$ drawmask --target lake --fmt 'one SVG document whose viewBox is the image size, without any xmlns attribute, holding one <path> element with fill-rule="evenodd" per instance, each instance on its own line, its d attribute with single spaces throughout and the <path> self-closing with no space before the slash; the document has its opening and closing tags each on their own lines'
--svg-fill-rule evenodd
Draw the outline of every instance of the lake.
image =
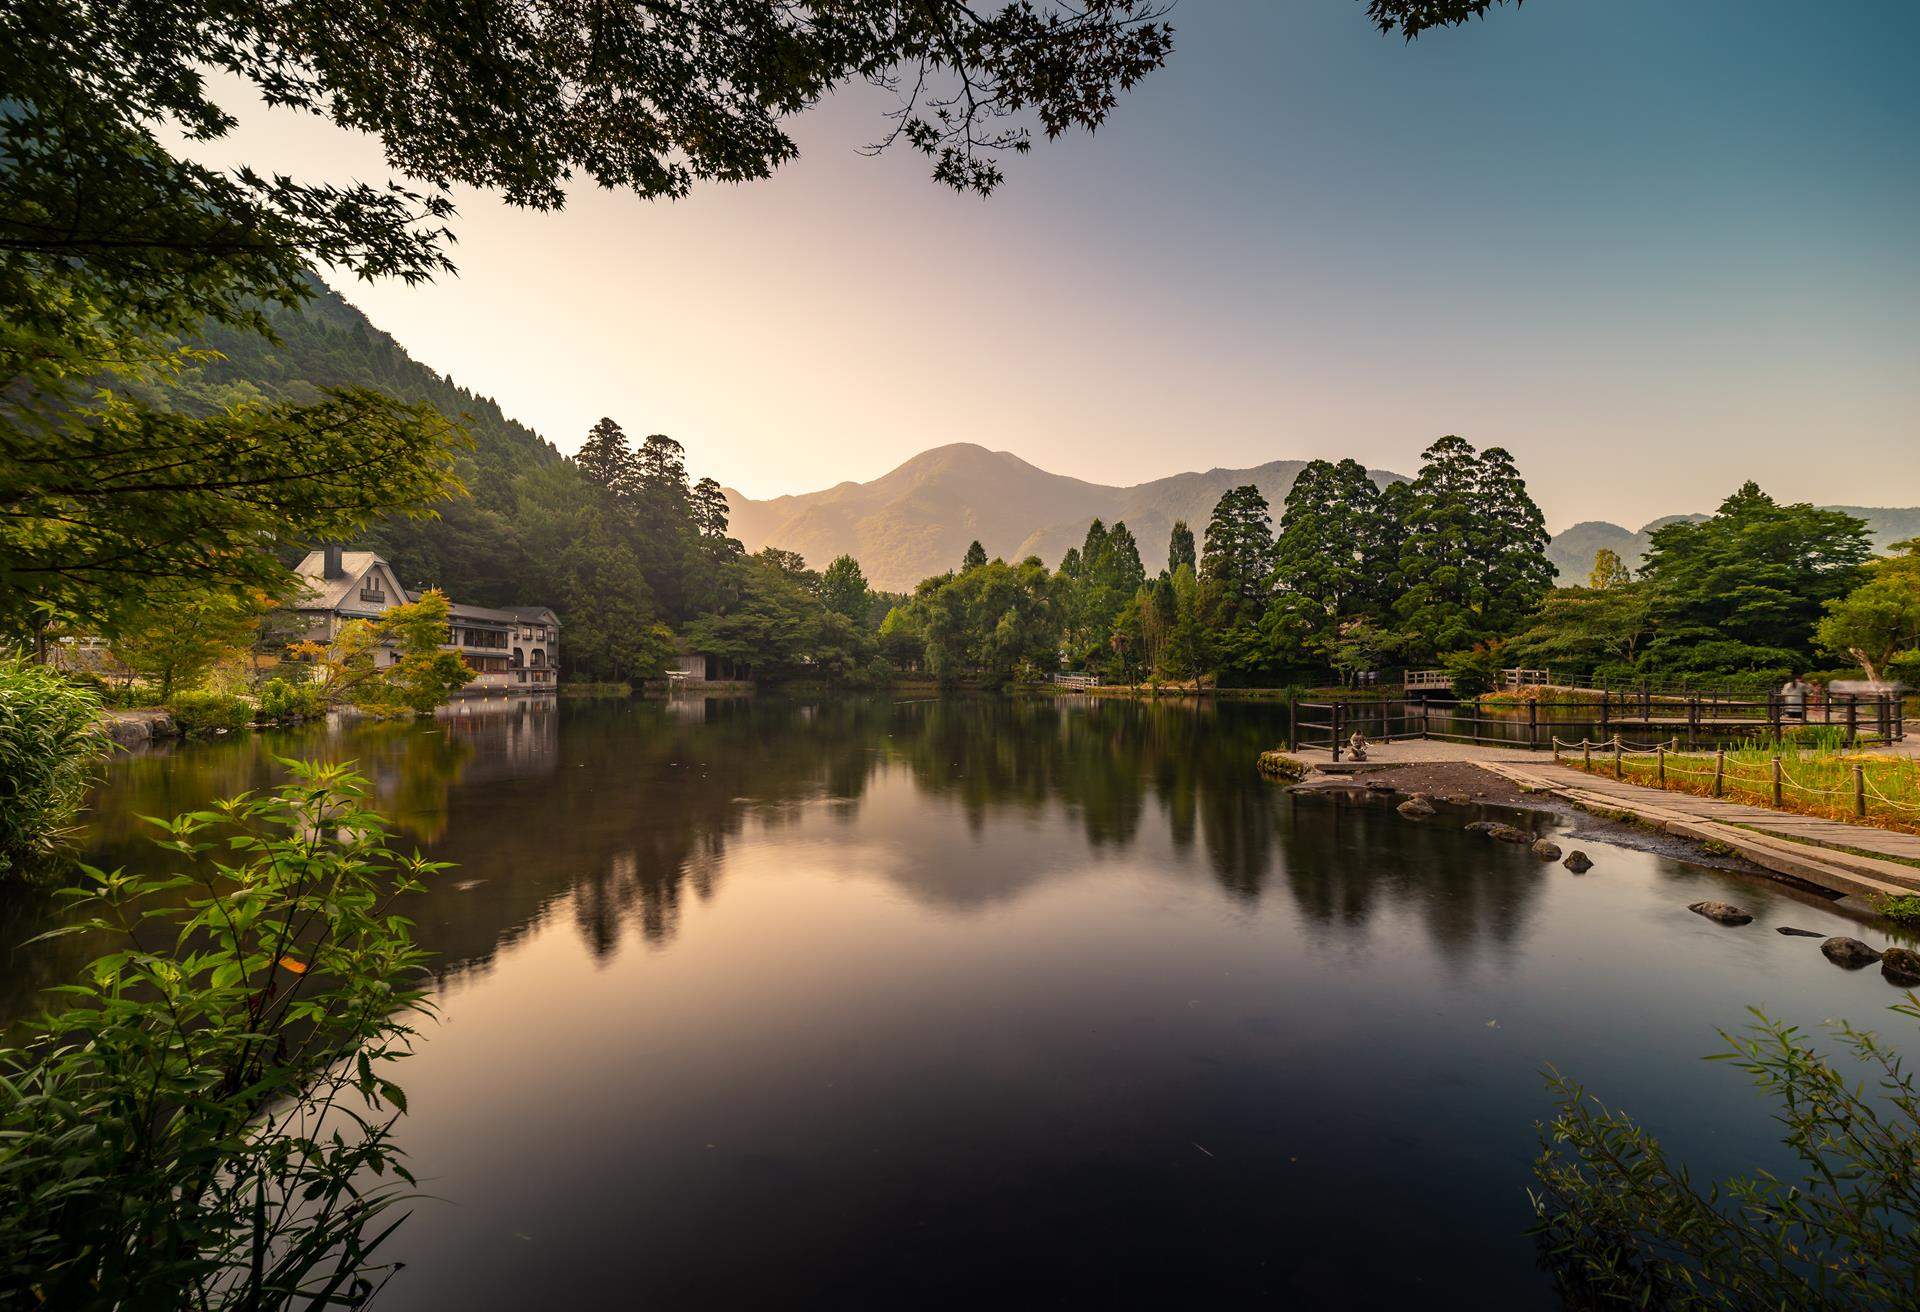
<svg viewBox="0 0 1920 1312">
<path fill-rule="evenodd" d="M 934 1306 L 1129 1303 L 1539 1307 L 1550 1299 L 1529 1238 L 1526 1194 L 1548 1062 L 1635 1113 L 1703 1173 L 1781 1164 L 1768 1111 L 1733 1068 L 1700 1059 L 1753 1003 L 1810 1026 L 1839 1015 L 1899 1035 L 1879 974 L 1843 972 L 1776 924 L 1875 938 L 1810 895 L 1582 836 L 1596 867 L 1583 877 L 1447 824 L 1403 821 L 1390 808 L 1294 797 L 1254 773 L 1255 755 L 1285 737 L 1279 706 L 1067 699 L 762 699 L 469 704 L 422 724 L 311 728 L 124 757 L 113 763 L 83 841 L 95 862 L 146 861 L 138 819 L 273 781 L 275 754 L 321 753 L 360 760 L 404 834 L 456 866 L 408 909 L 437 960 L 439 1020 L 398 1073 L 412 1108 L 401 1137 L 428 1194 L 395 1241 L 407 1265 L 379 1301 L 383 1309 Z M 10 953 L 0 1010 L 11 1017 L 87 954 L 74 939 Z M 0 908 L 8 948 L 49 922 L 46 902 L 16 896 Z M 1724 929 L 1684 910 L 1702 897 L 1739 902 L 1756 923 Z"/>
</svg>

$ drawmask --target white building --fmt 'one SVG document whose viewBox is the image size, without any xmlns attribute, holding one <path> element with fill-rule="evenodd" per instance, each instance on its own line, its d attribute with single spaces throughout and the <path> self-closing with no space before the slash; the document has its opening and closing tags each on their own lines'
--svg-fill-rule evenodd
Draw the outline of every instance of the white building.
<svg viewBox="0 0 1920 1312">
<path fill-rule="evenodd" d="M 557 678 L 559 618 L 544 605 L 494 609 L 453 603 L 451 607 L 446 649 L 458 652 L 476 673 L 468 692 L 553 692 Z M 419 598 L 402 587 L 390 564 L 373 552 L 344 550 L 331 544 L 309 553 L 295 569 L 305 588 L 293 607 L 304 622 L 303 637 L 320 642 L 331 641 L 347 621 L 376 618 L 387 609 Z M 397 653 L 388 652 L 387 660 L 397 660 Z"/>
</svg>

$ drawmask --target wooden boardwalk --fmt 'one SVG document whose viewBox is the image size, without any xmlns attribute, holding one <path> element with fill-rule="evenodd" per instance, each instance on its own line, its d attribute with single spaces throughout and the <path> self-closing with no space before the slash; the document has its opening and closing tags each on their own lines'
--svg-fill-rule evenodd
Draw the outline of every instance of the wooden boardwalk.
<svg viewBox="0 0 1920 1312">
<path fill-rule="evenodd" d="M 1646 787 L 1546 761 L 1513 759 L 1510 755 L 1498 760 L 1475 756 L 1475 763 L 1527 789 L 1550 792 L 1591 810 L 1621 812 L 1674 833 L 1724 845 L 1766 869 L 1798 878 L 1843 894 L 1886 896 L 1920 893 L 1920 866 L 1902 862 L 1920 862 L 1920 835 L 1853 825 L 1732 801 Z"/>
</svg>

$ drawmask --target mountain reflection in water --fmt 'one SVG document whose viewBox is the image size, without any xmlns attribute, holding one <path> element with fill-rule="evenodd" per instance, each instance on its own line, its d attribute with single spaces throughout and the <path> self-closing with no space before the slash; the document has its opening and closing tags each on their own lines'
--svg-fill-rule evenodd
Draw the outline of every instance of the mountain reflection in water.
<svg viewBox="0 0 1920 1312">
<path fill-rule="evenodd" d="M 761 699 L 467 703 L 422 724 L 321 726 L 124 756 L 111 764 L 83 839 L 94 864 L 152 863 L 139 821 L 273 782 L 286 755 L 356 759 L 401 835 L 454 866 L 406 908 L 437 965 L 441 1013 L 406 1066 L 405 1142 L 431 1196 L 394 1241 L 409 1266 L 381 1297 L 395 1308 L 917 1306 L 1086 1301 L 1238 1303 L 1280 1294 L 1303 1306 L 1541 1306 L 1524 1194 L 1549 1060 L 1637 1113 L 1708 1173 L 1774 1162 L 1775 1128 L 1735 1071 L 1696 1059 L 1755 1002 L 1804 1024 L 1840 1014 L 1871 1025 L 1894 996 L 1875 975 L 1848 975 L 1772 925 L 1860 933 L 1817 899 L 1587 838 L 1597 869 L 1585 878 L 1446 824 L 1405 822 L 1388 807 L 1296 798 L 1254 774 L 1256 755 L 1283 737 L 1283 708 L 1253 704 L 970 697 Z M 15 1015 L 99 949 L 80 935 L 13 948 L 58 920 L 53 900 L 21 894 L 0 902 L 0 1014 Z M 1704 897 L 1738 901 L 1757 916 L 1749 931 L 1730 931 L 1684 911 Z"/>
</svg>

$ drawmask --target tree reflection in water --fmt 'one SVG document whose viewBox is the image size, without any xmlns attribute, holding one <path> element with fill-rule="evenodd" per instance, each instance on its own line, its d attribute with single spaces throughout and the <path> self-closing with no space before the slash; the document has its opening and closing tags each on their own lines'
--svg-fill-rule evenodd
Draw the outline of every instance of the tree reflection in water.
<svg viewBox="0 0 1920 1312">
<path fill-rule="evenodd" d="M 1380 809 L 1296 800 L 1252 771 L 1257 752 L 1283 737 L 1284 709 L 1256 704 L 1009 697 L 791 699 L 770 697 L 556 704 L 549 699 L 464 704 L 422 723 L 338 725 L 248 736 L 121 758 L 111 765 L 84 838 L 90 861 L 111 865 L 153 860 L 137 816 L 172 814 L 278 778 L 277 757 L 314 754 L 358 760 L 402 831 L 457 868 L 410 909 L 444 973 L 486 969 L 497 951 L 554 914 L 569 914 L 596 956 L 615 953 L 628 926 L 649 946 L 672 942 L 687 906 L 716 896 L 732 845 L 745 833 L 776 835 L 824 816 L 849 835 L 870 823 L 868 797 L 881 784 L 912 789 L 913 815 L 889 817 L 889 842 L 905 853 L 896 876 L 908 894 L 959 911 L 1022 895 L 1083 858 L 1164 847 L 1177 865 L 1198 854 L 1232 903 L 1255 904 L 1278 879 L 1309 921 L 1361 927 L 1385 904 L 1417 917 L 1447 956 L 1464 961 L 1477 943 L 1511 941 L 1523 923 L 1541 870 L 1523 854 L 1439 827 L 1411 825 Z M 70 938 L 15 954 L 5 1011 L 86 957 L 89 946 Z M 4 912 L 9 946 L 48 925 L 57 910 L 18 897 Z M 995 846 L 959 851 L 937 820 L 956 811 L 979 844 L 1001 826 L 1022 827 Z"/>
</svg>

